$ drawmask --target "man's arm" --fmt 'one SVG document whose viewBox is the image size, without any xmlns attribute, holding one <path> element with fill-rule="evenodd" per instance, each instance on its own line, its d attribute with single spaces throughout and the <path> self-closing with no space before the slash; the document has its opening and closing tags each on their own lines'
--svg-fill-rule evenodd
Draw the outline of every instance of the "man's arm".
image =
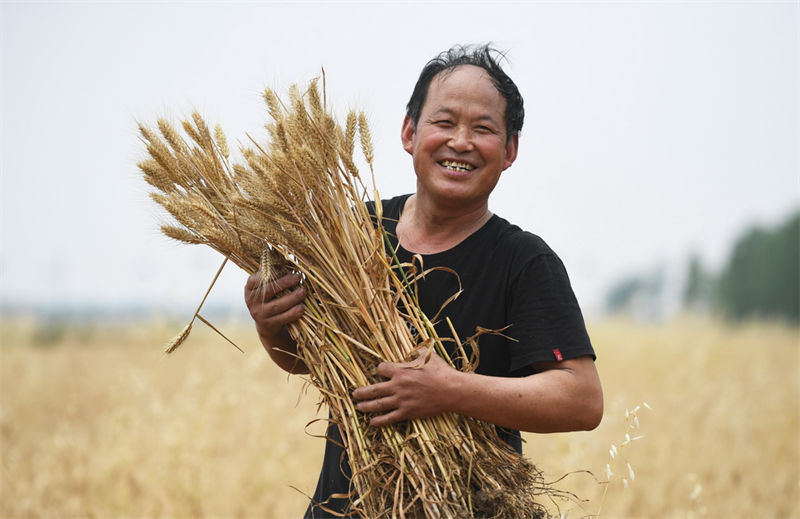
<svg viewBox="0 0 800 519">
<path fill-rule="evenodd" d="M 357 389 L 353 394 L 358 410 L 378 414 L 370 420 L 372 425 L 381 426 L 408 419 L 428 417 L 448 412 L 454 412 L 502 426 L 530 432 L 544 433 L 594 429 L 600 422 L 603 412 L 603 397 L 599 378 L 592 358 L 587 356 L 559 362 L 548 362 L 535 365 L 540 372 L 523 378 L 497 377 L 460 372 L 452 367 L 434 353 L 426 362 L 421 358 L 411 363 L 381 363 L 378 368 L 378 373 L 389 380 Z"/>
<path fill-rule="evenodd" d="M 300 277 L 293 274 L 287 275 L 270 282 L 262 283 L 261 273 L 257 272 L 248 277 L 245 287 L 245 301 L 253 319 L 261 342 L 273 361 L 281 368 L 290 373 L 299 374 L 308 373 L 308 368 L 297 356 L 297 345 L 287 332 L 287 325 L 297 320 L 302 316 L 304 309 L 302 303 L 305 296 L 305 288 L 299 287 Z M 278 295 L 294 287 L 294 289 L 283 295 Z"/>
</svg>

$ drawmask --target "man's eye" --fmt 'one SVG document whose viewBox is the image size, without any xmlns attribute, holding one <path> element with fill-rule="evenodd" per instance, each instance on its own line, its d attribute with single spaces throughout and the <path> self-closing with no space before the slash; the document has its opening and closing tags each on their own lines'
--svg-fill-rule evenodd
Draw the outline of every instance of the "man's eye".
<svg viewBox="0 0 800 519">
<path fill-rule="evenodd" d="M 452 125 L 452 121 L 448 120 L 439 120 L 435 122 L 435 124 L 440 125 L 447 126 Z"/>
</svg>

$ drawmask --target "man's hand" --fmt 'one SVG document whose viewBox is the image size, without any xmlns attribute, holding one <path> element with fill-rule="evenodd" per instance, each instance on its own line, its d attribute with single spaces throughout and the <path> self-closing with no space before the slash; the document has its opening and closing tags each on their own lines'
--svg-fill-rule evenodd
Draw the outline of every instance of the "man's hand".
<svg viewBox="0 0 800 519">
<path fill-rule="evenodd" d="M 248 277 L 245 287 L 245 301 L 252 317 L 260 334 L 267 338 L 278 336 L 286 325 L 299 319 L 303 313 L 302 302 L 305 296 L 305 289 L 298 286 L 301 278 L 295 274 L 290 274 L 263 284 L 260 271 Z M 298 287 L 294 290 L 283 295 L 278 295 L 294 287 Z"/>
<path fill-rule="evenodd" d="M 244 292 L 245 302 L 255 323 L 260 340 L 270 356 L 279 367 L 291 373 L 304 373 L 308 370 L 296 357 L 296 345 L 289 335 L 286 326 L 303 316 L 304 309 L 302 302 L 306 294 L 305 289 L 298 286 L 301 278 L 294 273 L 263 284 L 261 273 L 257 272 L 247 278 Z"/>
<path fill-rule="evenodd" d="M 448 398 L 450 394 L 448 387 L 460 374 L 433 351 L 425 348 L 414 361 L 403 363 L 394 363 L 382 362 L 377 369 L 377 373 L 388 380 L 356 389 L 353 393 L 353 398 L 358 402 L 356 408 L 361 412 L 377 414 L 369 421 L 372 426 L 386 426 L 404 420 L 431 417 L 449 411 Z"/>
</svg>

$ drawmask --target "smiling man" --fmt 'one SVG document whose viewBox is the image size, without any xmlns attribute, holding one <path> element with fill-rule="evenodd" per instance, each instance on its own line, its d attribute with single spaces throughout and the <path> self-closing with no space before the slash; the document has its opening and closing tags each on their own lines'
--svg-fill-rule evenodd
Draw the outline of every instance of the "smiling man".
<svg viewBox="0 0 800 519">
<path fill-rule="evenodd" d="M 524 114 L 522 98 L 516 86 L 499 65 L 500 54 L 488 46 L 458 47 L 438 55 L 424 67 L 407 107 L 401 131 L 402 146 L 411 155 L 417 180 L 416 192 L 382 201 L 386 231 L 392 235 L 400 262 L 411 262 L 414 255 L 421 255 L 425 269 L 448 268 L 429 272 L 419 283 L 419 302 L 426 315 L 435 316 L 461 285 L 464 293 L 443 308 L 436 331 L 444 338 L 452 335 L 443 318 L 448 316 L 461 340 L 474 335 L 479 327 L 505 332 L 478 337 L 479 364 L 475 373 L 458 371 L 434 354 L 424 363 L 383 363 L 377 368 L 384 381 L 354 390 L 358 409 L 371 416 L 371 425 L 379 427 L 405 420 L 455 412 L 496 424 L 500 438 L 522 454 L 520 430 L 539 433 L 592 429 L 600 423 L 603 410 L 602 390 L 594 362 L 595 355 L 563 263 L 541 238 L 517 227 L 489 210 L 489 198 L 502 174 L 516 159 Z M 296 351 L 284 327 L 302 314 L 303 289 L 272 300 L 270 296 L 297 285 L 297 277 L 286 276 L 269 285 L 265 301 L 255 291 L 261 277 L 254 275 L 248 281 L 244 294 L 264 346 L 278 365 L 290 372 L 305 372 L 305 366 L 298 366 L 295 358 L 278 350 Z M 350 471 L 337 426 L 331 425 L 317 490 L 306 513 L 307 518 L 330 517 L 326 509 L 347 513 Z"/>
</svg>

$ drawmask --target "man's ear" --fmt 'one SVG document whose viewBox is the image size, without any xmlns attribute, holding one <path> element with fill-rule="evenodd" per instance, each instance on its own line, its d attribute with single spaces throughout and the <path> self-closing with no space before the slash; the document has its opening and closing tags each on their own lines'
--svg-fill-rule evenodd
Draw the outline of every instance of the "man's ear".
<svg viewBox="0 0 800 519">
<path fill-rule="evenodd" d="M 508 142 L 506 145 L 503 170 L 505 170 L 510 167 L 517 158 L 519 139 L 519 133 L 516 133 Z"/>
<path fill-rule="evenodd" d="M 414 145 L 415 126 L 413 121 L 407 114 L 404 118 L 401 131 L 401 140 L 404 148 L 409 154 L 413 155 Z"/>
</svg>

